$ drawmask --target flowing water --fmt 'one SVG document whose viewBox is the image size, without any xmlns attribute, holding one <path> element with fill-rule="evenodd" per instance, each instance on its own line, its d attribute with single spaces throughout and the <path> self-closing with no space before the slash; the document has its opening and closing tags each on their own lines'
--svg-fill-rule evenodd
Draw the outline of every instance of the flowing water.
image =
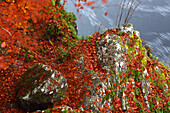
<svg viewBox="0 0 170 113">
<path fill-rule="evenodd" d="M 130 23 L 133 23 L 134 29 L 140 31 L 141 38 L 142 40 L 147 42 L 149 46 L 153 49 L 153 54 L 159 57 L 158 61 L 164 61 L 164 64 L 170 66 L 170 14 L 170 0 L 143 0 L 143 1 L 136 10 L 131 20 L 130 19 Z M 81 14 L 82 15 L 80 19 L 77 18 L 78 33 L 79 37 L 83 35 L 87 36 L 99 31 L 101 32 L 105 29 L 111 28 L 115 28 L 117 24 L 116 23 L 116 18 L 119 7 L 114 4 L 118 4 L 117 0 L 108 0 L 108 4 L 102 4 L 100 1 L 102 0 L 98 0 L 98 2 L 93 6 L 98 6 L 98 8 L 92 9 L 90 8 L 92 7 L 85 6 L 83 10 L 81 10 L 77 15 L 76 10 L 74 6 L 75 3 L 78 3 L 74 0 L 68 0 L 67 4 L 65 6 L 66 10 L 70 12 L 74 12 L 77 16 L 77 17 Z M 109 12 L 107 16 L 104 15 L 105 12 Z M 120 2 L 122 0 L 118 0 L 120 4 Z"/>
</svg>

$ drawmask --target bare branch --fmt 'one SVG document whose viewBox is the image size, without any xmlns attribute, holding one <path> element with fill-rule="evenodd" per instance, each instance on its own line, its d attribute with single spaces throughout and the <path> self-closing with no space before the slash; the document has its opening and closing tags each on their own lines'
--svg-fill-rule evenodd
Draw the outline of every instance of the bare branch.
<svg viewBox="0 0 170 113">
<path fill-rule="evenodd" d="M 127 20 L 131 11 L 133 6 L 134 0 L 132 0 L 130 7 L 128 11 L 128 15 L 127 13 L 124 23 L 125 24 L 127 24 Z"/>
<path fill-rule="evenodd" d="M 103 23 L 103 20 L 101 24 L 100 22 L 100 25 L 98 31 L 99 32 Z"/>
<path fill-rule="evenodd" d="M 0 25 L 1 29 L 2 29 L 6 31 L 10 36 L 12 36 L 10 32 L 1 26 Z"/>
<path fill-rule="evenodd" d="M 116 20 L 116 24 L 117 26 L 118 16 L 120 11 L 121 5 L 120 5 L 117 13 Z M 121 1 L 121 3 L 122 3 L 122 2 Z"/>
<path fill-rule="evenodd" d="M 141 3 L 143 0 L 121 0 L 120 6 L 116 17 L 116 23 L 119 28 L 122 20 L 123 14 L 125 17 L 124 24 L 127 24 L 132 17 L 133 14 L 136 9 Z M 118 20 L 119 17 L 119 22 Z"/>
<path fill-rule="evenodd" d="M 120 27 L 120 23 L 124 12 L 124 5 L 126 1 L 127 0 L 124 0 L 123 4 L 120 6 L 122 7 L 121 12 L 119 19 L 119 22 L 118 27 Z"/>
<path fill-rule="evenodd" d="M 128 18 L 127 22 L 132 18 L 133 14 L 136 9 L 141 3 L 143 0 L 140 0 L 138 4 L 136 6 L 131 13 L 131 14 Z"/>
</svg>

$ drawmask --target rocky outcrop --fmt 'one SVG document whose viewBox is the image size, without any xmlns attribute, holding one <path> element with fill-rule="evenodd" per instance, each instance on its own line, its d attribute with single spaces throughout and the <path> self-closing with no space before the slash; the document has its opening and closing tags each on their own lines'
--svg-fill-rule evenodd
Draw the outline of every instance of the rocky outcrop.
<svg viewBox="0 0 170 113">
<path fill-rule="evenodd" d="M 120 84 L 120 88 L 116 91 L 115 97 L 117 96 L 121 99 L 122 103 L 122 110 L 125 111 L 129 108 L 127 100 L 127 97 L 123 98 L 124 95 L 125 97 L 125 93 L 124 91 L 129 81 L 126 81 L 126 85 L 121 85 L 119 76 L 123 73 L 127 73 L 127 65 L 128 59 L 125 57 L 123 57 L 127 54 L 131 54 L 131 57 L 133 57 L 132 54 L 136 57 L 139 52 L 138 49 L 141 48 L 139 49 L 143 50 L 142 55 L 144 56 L 141 62 L 144 63 L 141 65 L 145 65 L 144 67 L 146 66 L 147 58 L 147 51 L 146 49 L 142 47 L 141 43 L 140 34 L 138 31 L 134 31 L 133 29 L 133 25 L 131 23 L 128 27 L 124 26 L 121 26 L 120 28 L 120 32 L 124 32 L 128 34 L 129 34 L 129 38 L 123 37 L 125 39 L 127 39 L 123 41 L 127 43 L 126 44 L 124 43 L 123 42 L 122 37 L 114 34 L 108 34 L 104 37 L 102 39 L 98 45 L 97 46 L 97 55 L 99 59 L 98 61 L 102 66 L 108 73 L 112 74 L 112 77 L 108 78 L 108 82 L 113 83 L 118 83 L 119 86 Z M 135 76 L 137 77 L 138 76 L 140 78 L 139 81 L 141 85 L 142 94 L 145 100 L 144 99 L 146 106 L 147 104 L 148 109 L 150 109 L 150 105 L 149 104 L 147 95 L 151 90 L 149 81 L 145 79 L 146 78 L 144 77 L 149 75 L 149 73 L 147 69 L 144 69 L 142 74 L 138 75 L 134 75 L 134 76 L 130 77 L 132 81 L 132 88 L 135 88 Z M 137 48 L 132 50 L 127 44 L 129 41 L 131 37 L 136 37 L 138 41 L 134 43 L 134 48 Z M 166 83 L 166 87 L 164 91 L 166 91 L 168 90 L 168 86 Z M 158 67 L 156 67 L 157 71 L 160 71 Z M 126 77 L 121 77 L 121 79 L 124 79 L 128 77 Z M 130 92 L 134 95 L 136 94 L 134 92 Z M 111 86 L 114 84 L 107 86 L 109 87 L 113 87 Z M 138 68 L 140 67 L 136 66 L 136 70 Z M 159 102 L 157 100 L 157 106 Z M 111 99 L 110 103 L 112 101 Z M 133 62 L 128 62 L 131 63 Z M 147 90 L 146 88 L 147 86 Z"/>
<path fill-rule="evenodd" d="M 80 103 L 84 106 L 85 106 L 86 109 L 91 110 L 96 113 L 100 112 L 98 108 L 96 108 L 103 105 L 102 102 L 99 101 L 98 104 L 98 106 L 94 105 L 96 104 L 96 100 L 101 99 L 99 98 L 103 99 L 105 95 L 106 94 L 101 95 L 103 94 L 98 94 L 95 92 L 104 92 L 105 94 L 105 90 L 104 87 L 108 87 L 104 84 L 108 84 L 106 82 L 102 82 L 99 78 L 97 74 L 99 74 L 98 72 L 96 75 L 96 72 L 92 70 L 88 69 L 85 69 L 84 64 L 84 57 L 81 57 L 80 60 L 75 61 L 77 62 L 81 65 L 78 65 L 82 67 L 80 68 L 83 69 L 82 73 L 80 74 L 91 74 L 91 79 L 93 86 L 94 87 L 90 89 L 90 100 L 88 97 L 84 97 L 84 99 L 82 103 Z M 95 87 L 99 86 L 103 87 L 99 89 Z M 87 88 L 89 87 L 87 86 L 86 86 Z M 83 112 L 83 109 L 82 110 Z"/>
<path fill-rule="evenodd" d="M 132 51 L 128 45 L 123 45 L 122 37 L 115 34 L 109 35 L 111 34 L 107 34 L 106 36 L 102 38 L 98 45 L 96 46 L 97 50 L 98 61 L 106 72 L 109 72 L 105 75 L 107 79 L 108 80 L 102 81 L 99 79 L 98 75 L 102 75 L 92 70 L 84 68 L 84 57 L 81 57 L 80 60 L 76 60 L 81 64 L 81 68 L 85 70 L 81 72 L 87 72 L 91 74 L 91 80 L 93 84 L 94 87 L 90 90 L 91 93 L 90 98 L 84 97 L 84 101 L 81 103 L 87 108 L 85 109 L 91 110 L 95 113 L 103 113 L 98 109 L 99 107 L 104 108 L 110 106 L 111 109 L 107 109 L 107 113 L 112 113 L 112 110 L 114 106 L 111 107 L 111 105 L 113 105 L 114 98 L 117 97 L 121 99 L 122 105 L 122 110 L 125 111 L 130 108 L 127 99 L 128 97 L 124 96 L 126 95 L 125 90 L 128 84 L 131 83 L 136 92 L 138 92 L 138 90 L 141 90 L 144 98 L 144 101 L 148 109 L 150 109 L 150 102 L 149 104 L 147 95 L 151 92 L 151 89 L 150 82 L 144 78 L 149 75 L 149 73 L 147 69 L 143 69 L 143 73 L 134 75 L 135 76 L 128 76 L 120 78 L 119 77 L 121 73 L 126 73 L 127 71 L 127 63 L 124 63 L 129 60 L 125 58 L 124 55 L 130 53 L 128 54 L 132 54 L 136 55 L 140 52 L 137 49 Z M 128 38 L 129 37 L 137 36 L 139 39 L 139 43 L 140 41 L 139 35 L 140 37 L 140 35 L 138 31 L 133 31 L 133 26 L 131 25 L 130 24 L 129 28 L 125 27 L 121 27 L 121 31 L 122 31 L 129 34 Z M 112 84 L 117 82 L 117 86 L 120 85 L 119 89 L 116 90 L 115 93 L 114 97 L 108 96 L 107 89 L 113 87 L 117 87 Z M 145 50 L 142 54 L 144 55 L 143 62 L 142 60 L 142 65 L 146 65 L 147 57 L 147 51 L 145 48 L 141 48 Z M 134 88 L 136 87 L 135 81 L 136 77 L 140 77 L 139 78 L 138 82 L 142 85 L 141 86 L 140 88 Z M 121 82 L 120 84 L 120 79 L 125 79 L 129 78 L 133 81 L 126 81 L 125 85 L 124 86 Z M 140 48 L 141 47 L 140 43 L 136 44 L 135 42 L 134 44 L 136 48 Z M 166 89 L 163 91 L 168 91 L 168 86 L 166 83 Z M 134 95 L 138 95 L 133 92 L 130 92 Z M 160 71 L 158 67 L 155 70 Z M 125 40 L 129 42 L 130 39 Z M 157 104 L 159 103 L 157 100 Z"/>
<path fill-rule="evenodd" d="M 16 90 L 16 95 L 18 102 L 18 106 L 24 110 L 24 111 L 28 111 L 32 112 L 38 110 L 43 110 L 49 108 L 47 107 L 52 107 L 54 103 L 59 101 L 63 98 L 66 91 L 68 87 L 66 79 L 58 72 L 54 70 L 52 70 L 49 66 L 41 64 L 36 64 L 31 68 L 26 71 L 22 76 L 20 80 L 17 85 Z"/>
<path fill-rule="evenodd" d="M 107 113 L 111 113 L 114 108 L 113 104 L 115 96 L 122 100 L 121 101 L 122 111 L 126 111 L 130 108 L 129 105 L 126 94 L 126 89 L 129 83 L 131 83 L 133 88 L 135 88 L 135 92 L 131 92 L 132 95 L 138 95 L 140 89 L 144 98 L 144 102 L 147 106 L 147 110 L 151 108 L 151 104 L 148 100 L 148 95 L 152 90 L 151 82 L 145 79 L 150 73 L 147 68 L 147 61 L 148 58 L 147 51 L 142 45 L 141 40 L 139 36 L 140 35 L 138 31 L 134 31 L 132 24 L 128 27 L 120 27 L 120 31 L 127 33 L 128 35 L 122 38 L 120 35 L 107 33 L 101 40 L 96 47 L 96 54 L 98 57 L 98 61 L 101 65 L 103 69 L 107 72 L 104 76 L 108 79 L 104 80 L 101 80 L 98 75 L 102 76 L 103 74 L 85 68 L 84 57 L 82 57 L 78 60 L 74 60 L 74 62 L 78 62 L 77 66 L 81 67 L 82 71 L 80 74 L 87 75 L 91 74 L 91 80 L 94 87 L 90 89 L 90 98 L 84 97 L 82 102 L 79 106 L 83 105 L 86 109 L 91 110 L 95 113 L 102 113 L 98 107 L 104 108 L 110 106 L 110 109 L 107 109 Z M 54 102 L 60 101 L 64 94 L 67 88 L 66 79 L 60 75 L 57 71 L 53 71 L 44 65 L 37 65 L 28 70 L 21 79 L 17 88 L 17 96 L 19 103 L 20 107 L 26 110 L 30 111 L 41 110 L 53 105 Z M 144 51 L 142 52 L 143 58 L 139 60 L 141 60 L 142 66 L 146 68 L 142 68 L 142 73 L 138 74 L 137 72 L 134 76 L 119 76 L 124 73 L 128 73 L 129 71 L 138 70 L 141 68 L 137 63 L 135 69 L 129 69 L 128 64 L 129 58 L 125 57 L 128 53 L 132 57 L 136 58 L 139 52 L 139 48 Z M 107 92 L 109 88 L 120 86 L 117 90 L 114 90 L 114 95 L 113 93 L 111 97 Z M 136 37 L 134 44 L 133 44 L 135 49 L 130 48 L 130 46 L 125 42 L 129 42 L 133 37 Z M 165 80 L 165 84 L 160 87 L 167 87 L 161 91 L 168 92 L 168 86 Z M 68 109 L 68 107 L 71 111 L 75 110 L 67 106 L 61 106 L 57 108 Z M 36 78 L 41 76 L 43 72 L 47 72 L 45 78 Z M 155 69 L 158 73 L 162 70 L 157 66 Z M 59 86 L 54 83 L 49 81 L 52 80 L 59 82 Z M 122 84 L 120 79 L 126 80 L 126 84 Z M 141 87 L 137 87 L 135 82 L 139 82 L 141 85 Z M 35 106 L 43 106 L 43 108 L 37 107 L 39 108 L 32 108 Z M 32 78 L 29 78 L 29 75 L 36 75 Z M 81 106 L 80 109 L 81 111 L 85 111 Z M 57 73 L 57 79 L 53 76 Z M 91 86 L 85 86 L 87 90 Z M 48 89 L 49 85 L 51 88 L 50 92 Z M 157 105 L 160 104 L 156 99 Z M 81 75 L 76 75 L 75 78 L 80 76 Z M 84 92 L 83 88 L 80 92 Z M 29 79 L 25 79 L 26 76 Z M 42 98 L 36 98 L 40 96 Z M 35 70 L 33 72 L 30 70 Z M 48 111 L 48 109 L 43 111 Z M 131 79 L 131 81 L 128 80 Z"/>
<path fill-rule="evenodd" d="M 124 57 L 123 56 L 129 52 L 133 52 L 131 51 L 129 51 L 128 46 L 124 44 L 123 46 L 123 44 L 122 37 L 119 36 L 114 34 L 112 35 L 108 34 L 104 37 L 103 37 L 99 44 L 97 46 L 97 55 L 99 59 L 99 63 L 102 65 L 103 69 L 105 69 L 108 73 L 112 74 L 112 79 L 108 78 L 110 83 L 119 83 L 116 85 L 121 85 L 119 89 L 116 92 L 115 97 L 117 96 L 122 99 L 122 110 L 126 111 L 126 110 L 128 106 L 126 106 L 127 103 L 125 99 L 121 98 L 125 95 L 124 91 L 122 93 L 121 90 L 124 89 L 125 89 L 126 86 L 120 84 L 120 79 L 125 79 L 125 77 L 118 78 L 119 74 L 125 72 L 126 74 L 127 70 L 127 66 L 125 62 L 128 60 Z M 128 34 L 130 35 L 128 36 L 133 36 L 133 27 L 131 23 L 129 26 L 130 27 L 121 26 L 120 28 L 120 32 L 124 32 Z M 145 82 L 149 83 L 147 81 L 143 79 L 142 81 L 143 87 L 146 87 L 146 84 L 143 83 L 147 83 Z M 133 76 L 131 79 L 135 81 Z M 133 83 L 133 87 L 135 87 L 134 82 L 131 83 Z M 127 80 L 126 84 L 130 83 Z M 129 41 L 129 39 L 126 39 L 126 41 Z M 136 51 L 136 55 L 137 53 L 139 51 Z M 137 35 L 139 36 L 139 32 Z M 146 55 L 145 53 L 145 57 L 146 59 Z M 108 87 L 112 87 L 111 85 Z M 126 38 L 125 36 L 124 38 Z"/>
<path fill-rule="evenodd" d="M 75 65 L 77 65 L 81 67 L 82 71 L 80 74 L 80 75 L 76 75 L 75 78 L 78 77 L 82 74 L 86 75 L 84 76 L 91 74 L 91 79 L 93 86 L 94 87 L 90 89 L 90 95 L 91 93 L 90 97 L 89 95 L 90 99 L 88 97 L 84 97 L 83 99 L 83 102 L 79 104 L 79 106 L 84 105 L 87 110 L 91 110 L 95 113 L 101 113 L 99 109 L 98 108 L 99 106 L 103 106 L 106 102 L 105 103 L 104 99 L 106 95 L 105 93 L 106 93 L 105 89 L 107 86 L 108 85 L 107 82 L 103 81 L 103 83 L 99 78 L 97 74 L 100 74 L 92 70 L 88 69 L 85 68 L 84 65 L 85 67 L 84 61 L 84 57 L 80 57 L 80 59 L 79 60 L 75 60 L 73 61 L 79 63 Z M 71 111 L 74 111 L 74 109 L 73 109 L 68 106 L 61 106 L 59 107 L 55 107 L 55 109 L 59 109 L 58 108 L 62 109 L 63 112 L 64 110 L 65 108 L 67 111 L 68 107 Z M 84 111 L 84 110 L 81 106 L 80 108 L 78 108 L 82 111 L 80 112 Z M 96 102 L 96 100 L 100 100 L 98 99 L 102 99 L 103 102 L 99 101 Z M 85 90 L 81 89 L 83 90 L 80 90 L 80 92 L 84 92 Z M 91 86 L 85 86 L 87 89 Z M 49 111 L 49 109 L 45 110 L 43 112 Z M 96 92 L 102 93 L 104 94 L 99 94 Z M 99 87 L 100 85 L 100 88 L 95 88 L 98 87 Z M 101 77 L 103 75 L 102 73 Z M 99 103 L 98 104 L 98 105 L 95 104 Z M 108 105 L 109 107 L 109 104 Z"/>
</svg>

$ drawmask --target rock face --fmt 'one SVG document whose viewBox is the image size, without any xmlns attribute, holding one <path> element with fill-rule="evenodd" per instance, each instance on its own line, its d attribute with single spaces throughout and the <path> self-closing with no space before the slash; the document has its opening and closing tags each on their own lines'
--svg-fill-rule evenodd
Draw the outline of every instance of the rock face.
<svg viewBox="0 0 170 113">
<path fill-rule="evenodd" d="M 108 34 L 104 37 L 102 39 L 97 46 L 97 55 L 99 59 L 98 61 L 101 65 L 103 69 L 105 69 L 108 73 L 112 74 L 112 79 L 108 78 L 107 82 L 109 87 L 111 87 L 114 85 L 111 83 L 115 83 L 117 82 L 120 87 L 116 92 L 115 96 L 114 97 L 118 96 L 121 99 L 122 103 L 122 110 L 125 111 L 129 108 L 127 100 L 127 97 L 123 98 L 125 95 L 124 89 L 126 89 L 126 87 L 129 82 L 128 80 L 126 83 L 126 85 L 121 85 L 120 83 L 120 79 L 119 77 L 118 79 L 119 74 L 124 72 L 127 73 L 127 64 L 124 62 L 129 60 L 123 57 L 126 54 L 133 54 L 133 55 L 137 56 L 138 52 L 139 54 L 138 48 L 143 49 L 143 51 L 142 55 L 144 56 L 142 60 L 142 64 L 145 68 L 147 60 L 147 50 L 144 48 L 142 46 L 139 42 L 141 42 L 140 38 L 140 34 L 138 31 L 134 31 L 133 29 L 133 25 L 131 24 L 127 27 L 120 27 L 120 30 L 130 35 L 128 36 L 130 37 L 134 37 L 136 34 L 138 42 L 134 43 L 134 48 L 137 48 L 135 49 L 129 49 L 129 46 L 125 45 L 123 45 L 123 42 L 120 36 L 112 34 L 113 35 Z M 147 105 L 148 109 L 150 109 L 150 105 L 149 104 L 147 95 L 151 90 L 149 81 L 145 79 L 146 78 L 144 77 L 149 75 L 147 69 L 145 69 L 142 71 L 144 72 L 139 75 L 138 74 L 130 77 L 132 81 L 132 88 L 135 88 L 135 78 L 137 77 L 141 78 L 137 81 L 141 83 L 141 89 L 145 104 Z M 166 87 L 164 91 L 166 91 L 168 90 L 168 86 L 166 83 L 165 87 Z M 113 98 L 111 99 L 112 98 L 108 99 L 110 103 L 108 104 L 111 104 Z M 157 72 L 158 70 L 160 71 L 158 67 L 156 67 Z M 134 95 L 136 94 L 134 92 L 130 92 Z M 125 77 L 120 78 L 122 79 L 125 79 Z M 106 87 L 103 85 L 102 83 L 102 87 Z M 159 102 L 157 100 L 157 106 Z M 125 40 L 128 41 L 129 41 L 129 39 Z M 134 67 L 137 68 L 138 68 L 138 66 Z M 103 91 L 105 90 L 103 89 L 102 89 Z M 133 57 L 132 55 L 130 56 Z M 133 62 L 128 62 L 131 63 Z M 110 112 L 112 111 L 107 111 Z"/>
<path fill-rule="evenodd" d="M 61 76 L 61 74 L 56 71 L 52 70 L 51 69 L 50 67 L 42 64 L 39 64 L 35 65 L 26 71 L 22 76 L 20 80 L 17 85 L 16 90 L 16 95 L 18 102 L 19 107 L 26 111 L 28 111 L 32 112 L 38 110 L 43 110 L 49 108 L 47 107 L 52 107 L 54 103 L 59 101 L 63 98 L 66 91 L 68 87 L 67 82 L 65 78 Z"/>
<path fill-rule="evenodd" d="M 91 110 L 95 113 L 101 113 L 99 109 L 97 108 L 100 106 L 104 107 L 102 106 L 107 102 L 105 101 L 104 100 L 104 99 L 106 95 L 105 93 L 107 92 L 105 91 L 104 87 L 107 87 L 108 83 L 107 85 L 107 82 L 103 81 L 101 81 L 97 75 L 98 73 L 92 70 L 88 69 L 85 68 L 84 59 L 84 57 L 80 57 L 80 59 L 78 60 L 73 61 L 78 63 L 77 65 L 81 67 L 81 69 L 83 69 L 81 73 L 79 74 L 84 74 L 85 76 L 91 74 L 91 80 L 94 87 L 90 89 L 90 99 L 86 97 L 84 97 L 83 102 L 79 104 L 79 106 L 84 105 L 87 110 Z M 64 106 L 59 106 L 61 107 L 57 107 L 54 109 L 60 108 L 64 109 L 62 110 L 63 112 L 65 107 L 66 107 L 67 110 L 69 107 L 72 112 L 74 110 L 68 106 L 63 107 Z M 103 100 L 103 102 L 97 101 L 98 105 L 97 107 L 96 104 L 96 100 L 98 100 L 101 99 Z M 82 111 L 81 112 L 85 110 L 82 107 L 78 108 Z M 100 92 L 102 93 L 103 91 L 103 94 L 98 94 L 95 92 Z M 99 89 L 95 87 L 100 86 L 102 87 Z M 49 111 L 49 109 L 45 110 L 44 109 L 44 113 L 46 111 Z M 88 88 L 91 86 L 86 86 L 86 88 Z M 79 75 L 78 75 L 74 77 L 79 77 Z M 79 91 L 82 92 L 84 92 L 84 90 Z M 108 105 L 109 107 L 109 104 Z"/>
<path fill-rule="evenodd" d="M 127 66 L 125 62 L 127 59 L 123 57 L 123 56 L 129 52 L 133 52 L 131 51 L 129 51 L 128 46 L 124 45 L 125 46 L 121 46 L 123 45 L 121 37 L 117 35 L 110 35 L 108 34 L 104 37 L 103 37 L 99 44 L 97 46 L 97 55 L 99 59 L 99 62 L 106 71 L 107 72 L 111 74 L 113 74 L 112 77 L 112 79 L 108 78 L 108 82 L 110 82 L 109 88 L 110 87 L 112 87 L 111 83 L 115 83 L 117 82 L 119 86 L 120 84 L 120 78 L 119 79 L 118 77 L 120 72 L 127 72 Z M 126 111 L 126 110 L 128 106 L 126 106 L 127 103 L 125 99 L 124 99 L 121 97 L 125 95 L 124 90 L 123 92 L 120 90 L 125 89 L 126 86 L 125 85 L 121 85 L 119 89 L 116 92 L 115 97 L 117 96 L 122 99 L 122 110 Z M 121 26 L 120 29 L 122 33 L 122 31 L 130 35 L 131 37 L 133 34 L 133 25 L 131 24 L 130 23 L 129 27 L 125 27 Z M 142 78 L 141 83 L 143 86 L 143 88 L 146 87 L 146 85 L 149 89 L 148 81 L 143 79 Z M 136 30 L 136 35 L 139 36 L 139 32 L 137 31 Z M 143 93 L 145 96 L 145 90 L 143 89 Z M 135 87 L 134 82 L 132 82 L 133 86 L 134 87 Z M 146 98 L 146 102 L 148 105 L 147 100 L 147 96 Z M 146 59 L 146 52 L 145 54 L 145 61 Z M 134 77 L 130 78 L 134 80 Z M 136 51 L 136 55 L 138 52 L 139 51 Z M 126 84 L 129 83 L 127 80 Z M 124 79 L 124 77 L 121 78 L 122 79 Z M 139 47 L 140 46 L 136 47 L 139 48 Z M 109 67 L 112 66 L 111 68 Z M 124 50 L 124 54 L 123 52 Z M 128 42 L 128 39 L 127 40 Z M 145 73 L 146 75 L 146 72 Z"/>
<path fill-rule="evenodd" d="M 84 101 L 80 104 L 84 104 L 82 105 L 86 106 L 86 109 L 91 110 L 95 113 L 98 113 L 99 111 L 97 107 L 102 106 L 102 104 L 103 103 L 99 102 L 99 106 L 97 106 L 93 103 L 96 102 L 96 99 L 103 98 L 104 98 L 105 95 L 103 95 L 95 93 L 95 91 L 100 92 L 104 91 L 104 85 L 106 87 L 102 82 L 94 71 L 89 69 L 85 69 L 84 64 L 85 66 L 84 61 L 84 57 L 81 57 L 80 60 L 75 61 L 79 63 L 80 63 L 81 69 L 83 69 L 82 73 L 80 74 L 91 74 L 91 80 L 93 84 L 94 87 L 91 89 L 90 88 L 90 92 L 91 96 L 90 94 L 90 99 L 86 97 L 84 97 Z M 97 89 L 96 87 L 100 85 L 103 86 L 103 88 Z M 89 87 L 87 86 L 86 86 L 87 88 Z M 106 85 L 106 82 L 105 83 Z M 82 110 L 83 112 L 83 109 Z"/>
</svg>

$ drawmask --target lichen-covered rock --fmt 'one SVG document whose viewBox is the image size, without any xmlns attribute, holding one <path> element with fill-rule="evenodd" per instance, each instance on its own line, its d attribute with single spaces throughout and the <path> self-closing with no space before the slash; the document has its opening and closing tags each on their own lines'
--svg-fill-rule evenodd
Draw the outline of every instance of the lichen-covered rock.
<svg viewBox="0 0 170 113">
<path fill-rule="evenodd" d="M 109 33 L 107 36 L 102 38 L 102 39 L 97 46 L 97 55 L 99 60 L 98 61 L 103 67 L 103 68 L 107 70 L 111 68 L 108 66 L 112 65 L 114 67 L 112 68 L 114 71 L 118 71 L 114 66 L 119 64 L 115 62 L 119 61 L 117 60 L 121 61 L 120 63 L 121 69 L 122 71 L 124 66 L 125 67 L 124 65 L 123 67 L 123 62 L 126 60 L 121 57 L 125 54 L 122 53 L 122 49 L 120 44 L 119 43 L 121 38 L 119 36 L 115 35 L 109 36 Z M 126 49 L 127 51 L 127 46 Z"/>
<path fill-rule="evenodd" d="M 98 61 L 107 72 L 113 74 L 112 79 L 113 77 L 112 81 L 109 77 L 108 80 L 108 82 L 116 83 L 117 81 L 119 85 L 120 83 L 120 79 L 119 77 L 118 79 L 119 72 L 126 72 L 127 70 L 127 66 L 125 62 L 128 60 L 124 57 L 123 56 L 129 52 L 132 52 L 128 50 L 128 46 L 126 45 L 123 46 L 123 44 L 122 37 L 119 36 L 115 34 L 112 35 L 108 34 L 104 37 L 103 37 L 99 44 L 97 46 L 97 55 L 99 59 Z M 119 90 L 117 90 L 115 96 L 122 98 L 122 107 L 123 105 L 122 109 L 125 110 L 126 110 L 125 101 L 120 95 L 124 96 L 124 92 L 120 92 L 120 90 L 121 88 L 125 88 L 125 85 L 121 85 L 123 86 L 120 86 Z M 128 28 L 124 26 L 125 27 L 121 26 L 120 29 L 121 31 L 119 32 L 123 32 L 128 33 L 131 37 L 133 34 L 133 26 L 131 23 L 130 26 Z M 141 82 L 143 85 L 144 88 L 147 85 L 143 83 L 148 83 L 147 81 L 143 79 Z M 124 79 L 124 77 L 120 78 L 122 79 Z M 111 85 L 108 87 L 112 87 Z M 124 38 L 126 38 L 125 36 Z M 134 79 L 133 77 L 132 79 Z M 132 83 L 134 84 L 134 82 Z M 134 85 L 132 86 L 134 87 Z M 138 34 L 139 36 L 139 33 Z M 128 42 L 128 39 L 127 40 Z M 136 52 L 137 54 L 137 51 Z M 146 57 L 146 54 L 145 55 Z"/>
<path fill-rule="evenodd" d="M 101 40 L 97 46 L 96 45 L 97 51 L 98 61 L 101 65 L 103 69 L 105 69 L 108 73 L 112 74 L 112 79 L 108 78 L 107 79 L 108 83 L 108 87 L 113 87 L 113 83 L 118 83 L 116 84 L 121 86 L 120 87 L 115 93 L 115 97 L 114 95 L 115 98 L 116 96 L 120 98 L 122 102 L 122 110 L 125 111 L 129 108 L 127 98 L 125 97 L 125 93 L 124 91 L 129 83 L 131 82 L 127 81 L 126 81 L 125 85 L 121 85 L 120 80 L 120 79 L 125 80 L 131 79 L 132 87 L 133 88 L 137 87 L 135 86 L 135 82 L 139 82 L 141 85 L 141 89 L 145 104 L 146 104 L 148 109 L 150 109 L 150 102 L 149 104 L 147 95 L 151 90 L 150 82 L 144 78 L 149 75 L 150 72 L 149 72 L 147 68 L 147 58 L 148 58 L 147 54 L 147 50 L 143 47 L 139 36 L 140 36 L 139 32 L 133 30 L 133 26 L 132 24 L 128 27 L 124 26 L 120 27 L 120 32 L 124 32 L 129 34 L 128 38 L 124 36 L 123 38 L 120 36 L 116 34 L 106 34 Z M 124 76 L 121 76 L 121 79 L 120 77 L 123 73 L 126 75 L 127 72 L 131 72 L 127 65 L 132 65 L 130 64 L 135 62 L 131 61 L 133 62 L 127 62 L 130 60 L 124 55 L 128 55 L 133 58 L 137 57 L 139 52 L 143 55 L 143 58 L 134 65 L 136 65 L 135 69 L 131 69 L 132 73 L 135 70 L 140 70 L 141 68 L 142 73 L 140 72 L 135 75 L 130 77 Z M 165 90 L 162 90 L 167 92 L 168 90 L 168 86 L 166 81 L 163 86 L 165 87 Z M 128 44 L 129 42 L 133 40 L 134 36 L 136 41 L 134 41 L 133 46 L 133 48 L 131 47 L 132 45 Z M 112 98 L 109 99 L 110 104 L 113 102 Z M 160 71 L 158 67 L 156 68 L 159 74 L 160 72 Z M 131 92 L 133 96 L 136 93 L 132 92 Z M 134 90 L 138 92 L 139 89 L 136 88 L 137 89 Z M 159 102 L 157 100 L 157 106 Z M 104 85 L 101 86 L 104 87 Z"/>
<path fill-rule="evenodd" d="M 84 62 L 84 57 L 80 57 L 80 60 L 78 60 L 74 61 L 80 63 L 77 65 L 81 66 L 81 70 L 82 68 L 83 70 L 81 74 L 91 74 L 91 79 L 93 86 L 94 87 L 90 89 L 90 95 L 89 97 L 91 98 L 85 97 L 84 98 L 82 103 L 80 103 L 84 106 L 85 106 L 86 109 L 91 110 L 93 111 L 91 112 L 97 113 L 101 113 L 99 109 L 98 108 L 99 106 L 103 107 L 103 106 L 106 102 L 105 95 L 106 97 L 106 89 L 105 89 L 110 82 L 106 81 L 101 81 L 99 78 L 98 73 L 101 77 L 103 74 L 99 74 L 99 73 L 94 71 L 90 69 L 87 69 L 83 66 L 85 65 Z M 84 111 L 83 108 L 79 108 L 83 111 Z M 91 86 L 85 86 L 88 88 Z M 76 77 L 80 76 L 78 75 L 76 76 L 74 77 Z M 98 92 L 102 94 L 100 94 L 96 93 Z M 108 107 L 109 105 L 111 103 L 108 103 Z M 101 99 L 101 101 L 98 100 Z M 95 104 L 99 103 L 98 104 L 98 105 Z M 101 88 L 96 88 L 99 87 Z M 85 90 L 80 90 L 83 91 Z M 96 101 L 97 99 L 97 103 Z"/>
<path fill-rule="evenodd" d="M 41 64 L 36 64 L 38 65 L 35 65 L 31 68 L 26 71 L 22 76 L 17 85 L 16 90 L 16 95 L 19 107 L 23 109 L 25 111 L 30 111 L 43 110 L 49 108 L 47 107 L 52 107 L 54 103 L 59 101 L 63 98 L 68 87 L 67 82 L 67 80 L 58 72 L 54 70 L 51 70 L 51 68 L 49 66 Z"/>
</svg>

